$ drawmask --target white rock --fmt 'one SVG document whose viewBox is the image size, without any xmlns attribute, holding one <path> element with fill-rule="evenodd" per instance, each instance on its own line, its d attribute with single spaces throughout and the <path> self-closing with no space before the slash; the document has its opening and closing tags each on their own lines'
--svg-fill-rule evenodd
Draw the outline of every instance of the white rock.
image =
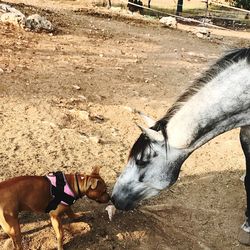
<svg viewBox="0 0 250 250">
<path fill-rule="evenodd" d="M 134 109 L 128 106 L 123 106 L 124 109 L 132 113 L 132 112 L 136 111 Z"/>
<path fill-rule="evenodd" d="M 25 17 L 22 13 L 8 12 L 7 13 L 3 13 L 0 18 L 1 21 L 5 23 L 14 24 L 12 25 L 23 27 L 21 28 L 25 27 L 26 18 Z"/>
<path fill-rule="evenodd" d="M 80 86 L 76 85 L 72 85 L 73 88 L 77 90 L 80 90 L 82 88 Z"/>
<path fill-rule="evenodd" d="M 240 178 L 241 181 L 244 182 L 246 174 L 244 173 Z"/>
<path fill-rule="evenodd" d="M 163 17 L 159 20 L 164 26 L 173 28 L 177 28 L 177 22 L 176 18 L 170 16 L 168 17 Z"/>
<path fill-rule="evenodd" d="M 202 38 L 206 37 L 210 37 L 210 30 L 209 32 L 208 28 L 204 27 L 198 27 L 194 30 L 194 34 L 195 33 L 197 37 Z"/>
<path fill-rule="evenodd" d="M 89 140 L 94 143 L 99 143 L 100 142 L 100 138 L 97 136 L 89 136 Z"/>
<path fill-rule="evenodd" d="M 86 97 L 82 95 L 78 95 L 78 99 L 79 98 L 82 100 L 86 101 L 88 99 Z"/>
<path fill-rule="evenodd" d="M 79 118 L 86 120 L 90 119 L 89 118 L 89 112 L 82 110 L 78 112 Z"/>
<path fill-rule="evenodd" d="M 197 27 L 196 32 L 199 33 L 206 35 L 210 32 L 209 31 L 207 28 L 203 27 Z"/>
<path fill-rule="evenodd" d="M 108 212 L 109 220 L 112 221 L 112 219 L 116 211 L 116 209 L 114 205 L 109 205 L 104 209 Z"/>
<path fill-rule="evenodd" d="M 0 4 L 0 16 L 2 12 L 3 13 L 9 13 L 9 12 L 11 13 L 15 13 L 21 15 L 23 15 L 20 11 L 14 8 L 9 5 L 5 4 Z"/>
<path fill-rule="evenodd" d="M 203 38 L 205 36 L 201 33 L 196 33 L 196 36 L 199 38 Z"/>
<path fill-rule="evenodd" d="M 0 4 L 0 12 L 4 13 L 9 12 L 11 12 L 8 10 L 12 7 L 6 4 Z"/>
<path fill-rule="evenodd" d="M 54 31 L 54 28 L 50 21 L 49 21 L 44 17 L 39 16 L 41 15 L 35 14 L 28 17 L 27 18 L 25 24 L 25 28 L 28 30 L 38 32 L 45 31 L 50 32 Z"/>
</svg>

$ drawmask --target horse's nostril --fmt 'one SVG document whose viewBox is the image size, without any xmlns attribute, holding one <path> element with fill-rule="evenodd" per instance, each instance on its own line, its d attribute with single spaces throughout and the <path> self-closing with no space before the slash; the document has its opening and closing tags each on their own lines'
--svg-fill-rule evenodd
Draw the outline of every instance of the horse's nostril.
<svg viewBox="0 0 250 250">
<path fill-rule="evenodd" d="M 115 206 L 115 200 L 113 195 L 110 200 L 111 200 L 111 201 Z"/>
</svg>

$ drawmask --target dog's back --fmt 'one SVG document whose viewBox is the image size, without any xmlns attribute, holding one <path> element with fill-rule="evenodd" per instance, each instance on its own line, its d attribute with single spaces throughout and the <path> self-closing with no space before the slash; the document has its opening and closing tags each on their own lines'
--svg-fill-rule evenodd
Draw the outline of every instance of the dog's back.
<svg viewBox="0 0 250 250">
<path fill-rule="evenodd" d="M 0 191 L 1 195 L 0 204 L 1 209 L 5 210 L 6 209 L 16 211 L 24 211 L 44 212 L 48 203 L 51 198 L 50 191 L 50 185 L 48 181 L 45 177 L 41 176 L 20 176 L 4 181 L 0 183 Z"/>
</svg>

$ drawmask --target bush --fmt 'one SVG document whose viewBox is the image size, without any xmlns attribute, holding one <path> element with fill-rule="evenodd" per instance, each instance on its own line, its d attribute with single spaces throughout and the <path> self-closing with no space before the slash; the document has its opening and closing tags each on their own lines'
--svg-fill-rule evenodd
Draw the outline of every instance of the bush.
<svg viewBox="0 0 250 250">
<path fill-rule="evenodd" d="M 231 2 L 232 6 L 239 7 L 237 8 L 242 8 L 248 10 L 250 10 L 250 1 L 248 0 L 232 0 Z"/>
</svg>

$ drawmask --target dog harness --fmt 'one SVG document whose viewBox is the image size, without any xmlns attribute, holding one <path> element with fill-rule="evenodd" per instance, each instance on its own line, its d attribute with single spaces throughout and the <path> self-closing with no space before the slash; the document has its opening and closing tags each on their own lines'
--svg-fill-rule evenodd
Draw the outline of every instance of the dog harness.
<svg viewBox="0 0 250 250">
<path fill-rule="evenodd" d="M 56 171 L 58 172 L 53 172 L 46 175 L 46 177 L 49 181 L 51 186 L 51 194 L 53 198 L 49 203 L 45 211 L 47 213 L 48 213 L 52 210 L 56 209 L 59 203 L 61 203 L 69 206 L 73 204 L 77 199 L 74 194 L 66 180 L 65 175 L 60 171 Z"/>
</svg>

